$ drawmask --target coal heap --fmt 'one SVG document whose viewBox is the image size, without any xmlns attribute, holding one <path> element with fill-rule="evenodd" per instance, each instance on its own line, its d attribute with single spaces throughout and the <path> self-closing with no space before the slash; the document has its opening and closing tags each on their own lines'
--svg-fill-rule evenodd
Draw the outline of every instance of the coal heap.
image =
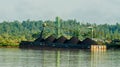
<svg viewBox="0 0 120 67">
<path fill-rule="evenodd" d="M 53 43 L 56 38 L 52 35 L 50 36 L 49 37 L 45 39 L 45 42 Z"/>
<path fill-rule="evenodd" d="M 43 42 L 44 42 L 44 39 L 43 39 L 39 37 L 40 38 L 38 38 L 34 41 Z"/>
<path fill-rule="evenodd" d="M 83 42 L 79 40 L 78 44 L 81 44 Z"/>
<path fill-rule="evenodd" d="M 55 43 L 61 43 L 62 44 L 67 43 L 65 44 L 69 43 L 67 44 L 73 44 L 86 45 L 97 45 L 97 43 L 93 40 L 89 38 L 87 38 L 82 41 L 79 40 L 78 37 L 72 37 L 72 38 L 68 40 L 66 37 L 62 36 L 61 37 L 57 39 L 52 35 L 50 36 L 44 40 L 44 39 L 39 38 L 34 41 L 37 41 L 42 42 Z"/>
<path fill-rule="evenodd" d="M 97 45 L 97 43 L 93 40 L 89 38 L 87 38 L 81 42 L 81 44 L 90 45 Z"/>
<path fill-rule="evenodd" d="M 78 44 L 80 40 L 76 37 L 72 37 L 70 40 L 69 39 L 67 43 L 74 44 Z"/>
<path fill-rule="evenodd" d="M 66 37 L 62 36 L 56 40 L 55 43 L 66 43 L 64 42 L 68 39 Z"/>
</svg>

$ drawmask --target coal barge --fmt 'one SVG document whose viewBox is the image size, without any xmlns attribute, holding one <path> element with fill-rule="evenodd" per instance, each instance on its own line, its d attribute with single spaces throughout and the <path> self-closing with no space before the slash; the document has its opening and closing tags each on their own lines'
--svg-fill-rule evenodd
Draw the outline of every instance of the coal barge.
<svg viewBox="0 0 120 67">
<path fill-rule="evenodd" d="M 91 45 L 97 45 L 97 43 L 93 40 L 89 38 L 84 39 L 86 40 L 80 41 L 77 37 L 73 37 L 70 39 L 69 40 L 63 36 L 62 36 L 57 39 L 52 35 L 48 37 L 49 38 L 43 39 L 39 38 L 32 42 L 28 41 L 21 41 L 20 46 L 18 47 L 23 48 L 41 48 L 45 47 L 58 48 L 68 48 L 83 49 L 90 49 Z"/>
<path fill-rule="evenodd" d="M 32 42 L 28 41 L 21 41 L 20 46 L 18 47 L 23 48 L 35 48 L 46 47 L 59 48 L 72 48 L 85 49 L 89 49 L 91 45 L 94 45 L 92 44 L 96 45 L 97 43 L 89 38 L 84 39 L 86 40 L 80 41 L 77 37 L 73 37 L 70 39 L 69 40 L 63 36 L 62 36 L 57 39 L 52 35 L 48 37 L 49 38 L 43 39 L 39 38 Z"/>
<path fill-rule="evenodd" d="M 120 48 L 120 45 L 110 44 L 102 45 L 98 45 L 97 42 L 96 42 L 93 40 L 89 38 L 87 38 L 82 41 L 80 41 L 77 37 L 73 37 L 69 39 L 65 38 L 67 37 L 62 36 L 58 38 L 56 38 L 52 35 L 45 39 L 42 38 L 42 34 L 44 30 L 45 25 L 43 25 L 43 28 L 40 34 L 40 35 L 36 40 L 32 41 L 21 41 L 19 47 L 20 48 L 36 48 L 34 49 L 39 48 L 37 49 L 42 48 L 66 48 L 70 49 L 68 48 L 77 49 L 90 49 L 95 50 L 93 49 L 97 50 L 95 49 L 101 49 L 99 50 L 103 49 L 101 50 L 106 49 L 113 49 L 111 48 L 115 49 L 118 48 L 116 49 Z"/>
<path fill-rule="evenodd" d="M 48 47 L 53 48 L 68 48 L 83 49 L 90 49 L 91 45 L 97 45 L 97 43 L 93 40 L 89 38 L 84 39 L 86 40 L 80 41 L 77 37 L 73 37 L 69 39 L 65 38 L 67 37 L 62 36 L 58 38 L 56 38 L 52 35 L 48 37 L 45 39 L 44 40 L 42 36 L 44 29 L 44 28 L 46 25 L 47 24 L 43 24 L 42 30 L 39 37 L 35 40 L 33 41 L 21 41 L 20 45 L 18 46 L 21 48 L 44 48 Z"/>
<path fill-rule="evenodd" d="M 95 41 L 89 38 L 87 38 L 82 41 L 80 41 L 77 37 L 73 37 L 70 39 L 69 40 L 63 36 L 62 36 L 57 39 L 52 35 L 48 37 L 49 38 L 43 39 L 39 38 L 34 41 L 21 41 L 20 46 L 19 44 L 19 48 L 25 48 L 23 49 L 30 48 L 36 49 L 37 47 L 37 49 L 41 48 L 39 49 L 44 48 L 58 48 L 73 49 L 94 49 L 92 50 L 96 49 L 94 50 L 99 49 L 97 50 L 101 49 L 99 50 L 103 49 L 101 50 L 106 49 L 104 50 L 109 49 L 120 49 L 120 45 L 118 44 L 112 44 L 114 43 L 110 44 L 102 45 L 98 45 Z"/>
</svg>

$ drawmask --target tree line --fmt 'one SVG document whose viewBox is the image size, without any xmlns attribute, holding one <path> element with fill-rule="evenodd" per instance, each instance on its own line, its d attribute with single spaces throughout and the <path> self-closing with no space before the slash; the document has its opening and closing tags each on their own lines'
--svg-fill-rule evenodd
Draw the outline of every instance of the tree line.
<svg viewBox="0 0 120 67">
<path fill-rule="evenodd" d="M 45 38 L 51 35 L 55 35 L 55 36 L 57 35 L 56 32 L 57 25 L 55 24 L 56 20 L 55 21 L 51 20 L 45 20 L 47 21 L 39 20 L 38 21 L 30 20 L 28 18 L 28 20 L 20 22 L 21 21 L 14 21 L 10 22 L 8 21 L 4 21 L 1 23 L 0 24 L 0 45 L 4 46 L 9 45 L 15 45 L 15 46 L 19 44 L 21 42 L 19 41 L 25 40 L 32 41 L 36 39 L 39 35 L 42 29 L 42 24 L 45 23 L 46 23 L 46 26 L 43 33 L 43 38 Z M 93 23 L 95 24 L 88 23 L 84 23 L 78 22 L 78 21 L 74 19 L 75 20 L 67 19 L 69 20 L 64 20 L 60 19 L 60 28 L 59 26 L 60 32 L 60 36 L 62 36 L 62 35 L 68 38 L 72 37 L 73 36 L 77 37 L 81 40 L 82 40 L 88 37 L 90 38 L 94 38 L 103 40 L 107 40 L 120 39 L 120 24 L 118 23 L 117 23 L 113 25 L 105 24 L 98 24 L 100 25 Z M 88 28 L 91 27 L 93 28 Z"/>
</svg>

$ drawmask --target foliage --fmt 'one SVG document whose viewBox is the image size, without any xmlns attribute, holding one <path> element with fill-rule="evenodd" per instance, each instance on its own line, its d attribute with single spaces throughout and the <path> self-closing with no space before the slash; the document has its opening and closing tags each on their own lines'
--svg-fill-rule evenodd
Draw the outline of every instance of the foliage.
<svg viewBox="0 0 120 67">
<path fill-rule="evenodd" d="M 56 31 L 57 29 L 55 28 L 58 28 L 55 23 L 56 21 L 57 20 L 53 21 L 49 20 L 45 21 L 39 20 L 40 21 L 35 21 L 27 20 L 22 22 L 18 21 L 12 21 L 14 22 L 4 21 L 1 23 L 0 24 L 0 45 L 4 45 L 2 46 L 9 45 L 18 45 L 21 40 L 32 40 L 36 39 L 39 35 L 42 29 L 42 24 L 44 23 L 48 24 L 47 25 L 44 30 L 43 35 L 44 39 L 45 38 L 52 34 L 56 35 L 57 34 Z M 94 38 L 100 39 L 104 40 L 107 40 L 120 39 L 120 24 L 118 23 L 114 24 L 116 25 L 100 24 L 101 25 L 86 23 L 82 23 L 75 20 L 69 20 L 63 21 L 65 20 L 60 19 L 60 36 L 64 35 L 69 38 L 73 36 L 80 37 L 78 38 L 82 40 L 88 37 L 91 38 L 93 32 L 93 39 Z M 92 33 L 91 29 L 88 29 L 89 26 L 92 26 L 93 27 L 93 31 Z"/>
</svg>

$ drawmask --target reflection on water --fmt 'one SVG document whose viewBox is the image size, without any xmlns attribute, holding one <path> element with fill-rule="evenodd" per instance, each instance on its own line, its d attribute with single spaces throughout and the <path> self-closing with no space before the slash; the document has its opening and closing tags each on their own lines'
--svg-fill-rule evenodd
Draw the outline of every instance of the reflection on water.
<svg viewBox="0 0 120 67">
<path fill-rule="evenodd" d="M 114 50 L 100 51 L 96 51 L 92 52 L 88 50 L 32 50 L 28 49 L 30 50 L 26 50 L 15 48 L 0 48 L 0 67 L 120 67 L 120 62 L 119 58 L 120 60 L 120 55 L 119 50 L 113 51 Z"/>
<path fill-rule="evenodd" d="M 91 67 L 104 67 L 106 62 L 105 63 L 106 59 L 106 52 L 104 51 L 93 51 L 95 52 L 91 52 Z"/>
</svg>

